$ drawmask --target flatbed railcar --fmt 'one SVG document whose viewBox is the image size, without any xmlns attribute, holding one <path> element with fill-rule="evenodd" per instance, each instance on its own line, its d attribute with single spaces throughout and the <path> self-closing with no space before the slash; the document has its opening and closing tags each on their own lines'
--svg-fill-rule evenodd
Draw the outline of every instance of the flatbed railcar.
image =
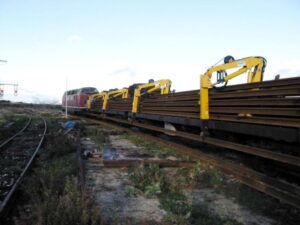
<svg viewBox="0 0 300 225">
<path fill-rule="evenodd" d="M 210 91 L 211 99 L 211 117 L 207 123 L 208 128 L 210 132 L 224 132 L 247 135 L 255 137 L 266 138 L 278 141 L 282 141 L 300 144 L 300 78 L 290 78 L 273 81 L 267 81 L 251 85 L 247 84 L 230 86 L 223 88 L 215 88 Z M 128 97 L 127 99 L 117 98 L 110 99 L 106 110 L 99 109 L 95 103 L 89 110 L 90 112 L 127 119 L 128 118 L 144 121 L 166 123 L 170 123 L 179 129 L 193 128 L 200 133 L 203 126 L 203 122 L 199 116 L 199 90 L 171 93 L 164 95 L 155 94 L 142 97 L 140 101 L 138 113 L 132 113 L 132 105 L 133 97 Z"/>
<path fill-rule="evenodd" d="M 230 56 L 224 58 L 224 64 L 209 68 L 205 74 L 201 76 L 201 89 L 174 93 L 170 89 L 171 81 L 167 80 L 152 81 L 148 83 L 140 84 L 126 88 L 90 95 L 88 104 L 86 98 L 76 106 L 78 110 L 84 110 L 91 113 L 103 114 L 107 116 L 140 121 L 145 123 L 152 122 L 163 126 L 167 123 L 172 125 L 174 129 L 191 131 L 208 135 L 216 133 L 248 135 L 250 137 L 264 138 L 272 140 L 300 144 L 300 77 L 267 81 L 262 81 L 264 69 L 266 65 L 266 60 L 262 57 L 251 57 L 235 60 Z M 217 84 L 223 83 L 227 84 L 227 81 L 243 73 L 248 73 L 248 84 L 243 84 L 219 87 L 217 85 L 213 85 L 210 79 L 214 72 L 217 72 Z M 226 69 L 231 69 L 237 67 L 237 71 L 227 75 Z"/>
</svg>

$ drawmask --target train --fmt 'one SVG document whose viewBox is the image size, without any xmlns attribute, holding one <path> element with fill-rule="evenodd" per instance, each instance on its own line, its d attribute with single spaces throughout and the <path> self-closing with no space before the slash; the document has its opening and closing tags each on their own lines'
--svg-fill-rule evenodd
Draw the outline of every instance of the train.
<svg viewBox="0 0 300 225">
<path fill-rule="evenodd" d="M 210 67 L 200 78 L 200 89 L 180 92 L 171 91 L 172 80 L 166 79 L 135 84 L 127 88 L 117 89 L 99 92 L 93 87 L 71 90 L 64 94 L 62 104 L 63 108 L 68 107 L 70 112 L 79 113 L 104 115 L 108 117 L 137 121 L 141 123 L 150 123 L 176 131 L 186 131 L 203 135 L 214 135 L 225 134 L 246 135 L 252 138 L 256 137 L 299 144 L 300 140 L 300 77 L 263 81 L 263 76 L 266 64 L 266 60 L 262 57 L 248 57 L 236 60 L 232 57 L 226 56 L 223 64 Z M 248 82 L 244 84 L 227 85 L 228 81 L 244 73 L 248 73 Z M 227 70 L 237 68 L 232 74 L 227 74 Z M 212 78 L 216 73 L 216 78 L 214 84 Z"/>
<path fill-rule="evenodd" d="M 77 112 L 82 110 L 87 109 L 87 104 L 90 95 L 98 93 L 98 92 L 97 88 L 93 87 L 84 87 L 82 88 L 69 90 L 65 92 L 64 93 L 62 99 L 63 111 L 67 107 L 70 112 Z"/>
</svg>

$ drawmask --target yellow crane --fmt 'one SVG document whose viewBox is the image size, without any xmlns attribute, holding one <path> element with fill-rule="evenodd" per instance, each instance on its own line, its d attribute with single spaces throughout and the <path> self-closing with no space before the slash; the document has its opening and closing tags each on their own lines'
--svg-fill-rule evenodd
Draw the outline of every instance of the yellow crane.
<svg viewBox="0 0 300 225">
<path fill-rule="evenodd" d="M 95 99 L 101 99 L 103 100 L 105 95 L 106 95 L 107 92 L 105 91 L 100 92 L 102 93 L 98 93 L 90 95 L 88 101 L 88 109 L 91 109 L 92 108 L 92 104 Z"/>
<path fill-rule="evenodd" d="M 128 88 L 122 88 L 124 89 L 120 89 L 112 91 L 106 92 L 105 96 L 104 94 L 103 103 L 102 109 L 104 112 L 107 108 L 107 105 L 110 98 L 114 98 L 117 97 L 122 96 L 123 100 L 124 99 L 128 98 Z"/>
<path fill-rule="evenodd" d="M 140 85 L 134 89 L 134 96 L 132 108 L 132 113 L 137 113 L 141 95 L 142 91 L 147 91 L 145 92 L 149 94 L 161 89 L 160 93 L 162 94 L 166 94 L 170 93 L 171 83 L 171 81 L 167 79 L 163 79 L 165 80 L 161 80 L 155 81 Z"/>
<path fill-rule="evenodd" d="M 237 60 L 235 60 L 232 56 L 228 56 L 224 58 L 224 64 L 213 66 L 206 71 L 201 77 L 200 88 L 201 86 L 200 93 L 200 119 L 205 121 L 209 120 L 209 89 L 213 87 L 218 84 L 223 83 L 227 84 L 228 81 L 238 76 L 248 72 L 248 76 L 247 81 L 248 83 L 261 82 L 263 79 L 263 75 L 266 64 L 265 58 L 261 57 L 248 57 Z M 212 84 L 211 79 L 214 72 L 218 73 L 217 74 L 217 79 L 216 83 Z M 226 70 L 237 68 L 239 69 L 234 72 L 228 75 Z"/>
</svg>

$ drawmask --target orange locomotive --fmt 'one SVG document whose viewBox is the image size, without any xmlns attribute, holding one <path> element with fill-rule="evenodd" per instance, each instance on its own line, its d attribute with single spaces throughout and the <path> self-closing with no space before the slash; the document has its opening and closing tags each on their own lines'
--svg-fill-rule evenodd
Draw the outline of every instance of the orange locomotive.
<svg viewBox="0 0 300 225">
<path fill-rule="evenodd" d="M 67 107 L 69 112 L 77 112 L 88 108 L 87 102 L 88 103 L 89 96 L 93 94 L 98 93 L 98 91 L 96 88 L 92 87 L 85 87 L 83 88 L 70 90 L 65 92 L 63 96 L 62 101 L 63 111 Z"/>
</svg>

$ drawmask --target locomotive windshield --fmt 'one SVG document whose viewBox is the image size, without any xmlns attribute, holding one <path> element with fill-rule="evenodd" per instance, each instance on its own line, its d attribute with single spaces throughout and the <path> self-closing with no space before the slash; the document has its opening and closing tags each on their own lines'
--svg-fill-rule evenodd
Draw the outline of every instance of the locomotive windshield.
<svg viewBox="0 0 300 225">
<path fill-rule="evenodd" d="M 97 93 L 99 91 L 95 88 L 90 87 L 86 88 L 82 88 L 81 91 L 82 93 L 89 94 Z"/>
</svg>

